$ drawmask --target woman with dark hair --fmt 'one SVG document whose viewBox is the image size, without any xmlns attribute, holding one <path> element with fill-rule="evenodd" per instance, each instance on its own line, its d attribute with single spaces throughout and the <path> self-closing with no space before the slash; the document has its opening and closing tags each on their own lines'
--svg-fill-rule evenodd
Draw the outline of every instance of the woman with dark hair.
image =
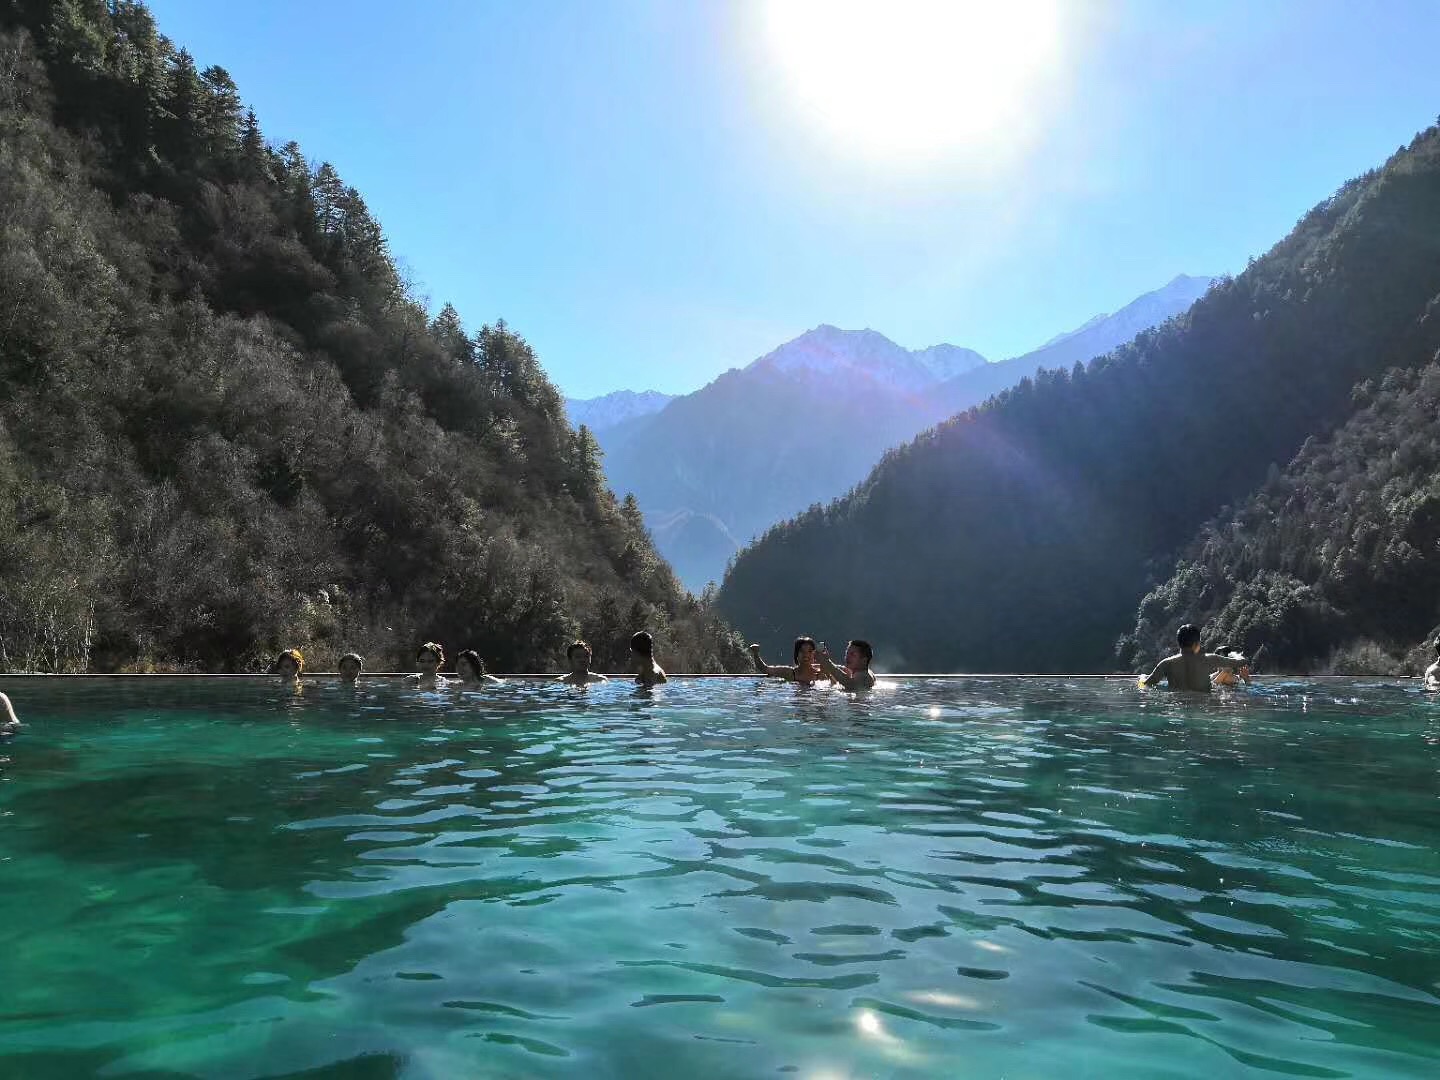
<svg viewBox="0 0 1440 1080">
<path fill-rule="evenodd" d="M 817 645 L 814 639 L 808 636 L 800 636 L 795 639 L 793 650 L 793 666 L 767 665 L 761 657 L 759 644 L 750 644 L 749 649 L 756 671 L 761 674 L 784 679 L 803 685 L 810 685 L 826 677 L 816 660 Z"/>
<path fill-rule="evenodd" d="M 637 671 L 635 682 L 639 685 L 648 687 L 667 682 L 667 676 L 655 660 L 653 653 L 653 639 L 651 634 L 645 631 L 639 631 L 632 636 L 630 644 L 631 655 Z"/>
<path fill-rule="evenodd" d="M 457 654 L 455 661 L 455 673 L 462 683 L 468 685 L 500 684 L 504 681 L 486 673 L 484 661 L 474 649 L 466 649 Z"/>
</svg>

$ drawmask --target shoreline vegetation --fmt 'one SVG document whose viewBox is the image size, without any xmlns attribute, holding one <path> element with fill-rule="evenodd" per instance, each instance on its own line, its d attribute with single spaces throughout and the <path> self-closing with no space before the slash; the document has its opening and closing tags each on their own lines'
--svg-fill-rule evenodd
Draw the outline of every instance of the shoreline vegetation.
<svg viewBox="0 0 1440 1080">
<path fill-rule="evenodd" d="M 419 639 L 464 641 L 502 668 L 561 668 L 560 644 L 584 635 L 605 667 L 624 663 L 633 626 L 649 626 L 662 655 L 694 670 L 743 670 L 745 644 L 713 611 L 709 598 L 688 595 L 656 553 L 637 506 L 606 489 L 594 436 L 568 426 L 562 400 L 527 343 L 501 320 L 470 331 L 449 304 L 432 318 L 398 268 L 360 193 L 294 143 L 271 144 L 223 67 L 203 67 L 161 34 L 146 6 L 133 0 L 32 1 L 0 6 L 0 505 L 16 508 L 0 521 L 0 670 L 260 669 L 281 646 L 298 645 L 321 667 L 354 650 L 398 668 Z"/>
</svg>

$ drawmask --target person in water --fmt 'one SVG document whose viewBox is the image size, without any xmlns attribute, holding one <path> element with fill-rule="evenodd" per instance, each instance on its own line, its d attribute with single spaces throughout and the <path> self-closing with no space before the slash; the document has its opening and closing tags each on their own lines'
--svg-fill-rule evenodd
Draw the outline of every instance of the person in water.
<svg viewBox="0 0 1440 1080">
<path fill-rule="evenodd" d="M 11 701 L 6 694 L 0 691 L 0 734 L 10 734 L 19 730 L 22 725 L 15 712 Z"/>
<path fill-rule="evenodd" d="M 352 685 L 356 684 L 363 670 L 363 657 L 353 652 L 342 655 L 337 663 L 337 672 L 342 683 Z"/>
<path fill-rule="evenodd" d="M 1424 674 L 1424 685 L 1427 690 L 1440 690 L 1440 638 L 1436 638 L 1435 649 L 1437 656 L 1437 661 L 1431 664 Z"/>
<path fill-rule="evenodd" d="M 487 673 L 483 660 L 474 649 L 466 649 L 457 654 L 455 661 L 455 672 L 461 682 L 468 685 L 501 684 L 502 680 Z"/>
<path fill-rule="evenodd" d="M 1155 685 L 1164 677 L 1169 689 L 1208 692 L 1210 688 L 1210 677 L 1216 670 L 1248 666 L 1247 658 L 1201 652 L 1199 627 L 1186 623 L 1177 632 L 1178 653 L 1160 661 L 1150 675 L 1141 680 L 1141 685 L 1147 687 Z"/>
<path fill-rule="evenodd" d="M 304 657 L 300 650 L 292 648 L 281 652 L 272 665 L 271 674 L 275 675 L 284 683 L 299 685 L 304 667 Z"/>
<path fill-rule="evenodd" d="M 567 647 L 566 653 L 567 659 L 571 666 L 571 671 L 556 680 L 573 686 L 608 681 L 607 677 L 589 670 L 593 654 L 587 643 L 582 640 L 576 640 Z"/>
<path fill-rule="evenodd" d="M 1216 654 L 1222 656 L 1227 656 L 1236 661 L 1238 665 L 1235 669 L 1219 668 L 1211 675 L 1212 686 L 1231 688 L 1250 683 L 1252 674 L 1252 661 L 1244 655 L 1243 651 L 1233 646 L 1226 645 L 1220 647 Z"/>
<path fill-rule="evenodd" d="M 419 669 L 418 674 L 410 676 L 408 680 L 419 688 L 429 690 L 438 689 L 446 685 L 448 681 L 438 673 L 444 662 L 443 646 L 435 642 L 425 642 L 418 648 L 416 655 L 416 664 Z"/>
<path fill-rule="evenodd" d="M 813 684 L 823 678 L 824 674 L 816 660 L 816 644 L 813 638 L 806 636 L 796 637 L 793 648 L 793 666 L 767 665 L 762 659 L 759 644 L 750 644 L 749 650 L 755 669 L 760 674 L 783 679 L 805 685 Z"/>
<path fill-rule="evenodd" d="M 846 690 L 872 689 L 877 679 L 869 667 L 873 658 L 873 650 L 869 642 L 862 639 L 853 639 L 847 643 L 844 668 L 837 667 L 822 642 L 817 655 L 818 663 L 824 673 Z"/>
<path fill-rule="evenodd" d="M 656 661 L 653 654 L 654 647 L 652 635 L 644 630 L 632 635 L 630 646 L 631 656 L 637 672 L 635 682 L 639 685 L 648 687 L 667 682 L 667 677 Z"/>
</svg>

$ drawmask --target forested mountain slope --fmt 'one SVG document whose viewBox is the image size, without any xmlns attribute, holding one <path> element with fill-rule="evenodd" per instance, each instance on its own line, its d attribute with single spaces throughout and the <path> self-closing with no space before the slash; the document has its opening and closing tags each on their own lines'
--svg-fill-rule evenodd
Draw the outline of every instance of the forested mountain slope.
<svg viewBox="0 0 1440 1080">
<path fill-rule="evenodd" d="M 1133 636 L 1127 644 L 1140 656 L 1153 656 L 1167 644 L 1181 620 L 1204 620 L 1213 642 L 1232 642 L 1252 652 L 1265 645 L 1268 660 L 1286 670 L 1309 670 L 1339 661 L 1400 672 L 1406 657 L 1422 639 L 1434 639 L 1440 619 L 1440 362 L 1414 369 L 1395 370 L 1356 389 L 1359 411 L 1329 439 L 1308 440 L 1295 460 L 1238 508 L 1211 521 L 1182 557 L 1172 576 L 1143 599 Z M 1439 298 L 1430 317 L 1440 318 Z"/>
<path fill-rule="evenodd" d="M 203 69 L 161 36 L 144 6 L 131 0 L 0 0 L 0 669 L 189 664 L 225 670 L 253 666 L 280 646 L 300 645 L 321 665 L 351 647 L 368 652 L 372 668 L 407 663 L 420 638 L 476 648 L 500 669 L 552 666 L 572 634 L 595 638 L 598 667 L 620 662 L 629 630 L 650 628 L 669 667 L 715 669 L 742 662 L 734 635 L 681 590 L 652 547 L 634 502 L 620 506 L 603 484 L 595 440 L 566 424 L 561 399 L 524 341 L 501 323 L 468 334 L 451 307 L 432 321 L 399 280 L 380 229 L 358 194 L 329 165 L 311 166 L 294 143 L 272 150 L 223 69 Z"/>
<path fill-rule="evenodd" d="M 1382 167 L 1352 182 L 1304 217 L 1290 235 L 1238 277 L 1216 286 L 1187 313 L 1087 366 L 1045 373 L 893 451 L 848 497 L 777 527 L 739 557 L 720 591 L 721 612 L 772 647 L 799 631 L 873 637 L 886 666 L 941 670 L 1102 670 L 1114 667 L 1114 643 L 1134 622 L 1137 602 L 1206 520 L 1262 485 L 1271 466 L 1288 463 L 1309 436 L 1325 437 L 1353 413 L 1352 387 L 1393 367 L 1413 367 L 1428 361 L 1440 343 L 1440 322 L 1431 303 L 1440 293 L 1440 133 L 1432 127 Z"/>
</svg>

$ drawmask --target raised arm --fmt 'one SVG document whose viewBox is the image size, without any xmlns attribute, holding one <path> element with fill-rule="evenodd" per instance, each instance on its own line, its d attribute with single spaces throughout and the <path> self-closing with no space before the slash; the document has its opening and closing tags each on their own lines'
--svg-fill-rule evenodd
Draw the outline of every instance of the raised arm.
<svg viewBox="0 0 1440 1080">
<path fill-rule="evenodd" d="M 1232 656 L 1206 653 L 1204 657 L 1211 672 L 1225 668 L 1236 670 L 1241 667 L 1250 665 L 1248 659 L 1242 657 L 1238 659 Z"/>
<path fill-rule="evenodd" d="M 834 663 L 827 651 L 818 651 L 816 655 L 817 661 L 821 669 L 828 677 L 847 690 L 865 689 L 869 685 L 859 678 L 851 676 L 845 669 L 841 668 Z"/>
<path fill-rule="evenodd" d="M 795 676 L 795 668 L 781 665 L 772 666 L 766 665 L 761 657 L 759 644 L 750 644 L 749 650 L 755 669 L 759 674 L 793 680 Z"/>
</svg>

